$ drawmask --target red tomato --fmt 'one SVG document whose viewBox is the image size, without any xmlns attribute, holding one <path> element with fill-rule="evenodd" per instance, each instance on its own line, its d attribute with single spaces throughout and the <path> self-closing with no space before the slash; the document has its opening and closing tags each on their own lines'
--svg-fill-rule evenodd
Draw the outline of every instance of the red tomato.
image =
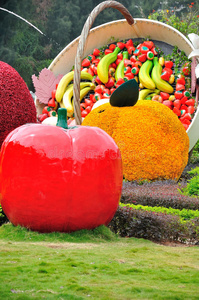
<svg viewBox="0 0 199 300">
<path fill-rule="evenodd" d="M 18 127 L 7 136 L 1 148 L 0 160 L 1 202 L 2 208 L 7 217 L 15 226 L 19 225 L 34 231 L 43 232 L 70 232 L 83 229 L 93 229 L 101 225 L 108 225 L 117 210 L 121 193 L 123 177 L 121 155 L 118 147 L 112 138 L 104 131 L 97 127 L 83 126 L 78 126 L 72 129 L 63 129 L 63 127 L 38 124 L 28 124 Z M 88 181 L 92 183 L 88 187 Z"/>
</svg>

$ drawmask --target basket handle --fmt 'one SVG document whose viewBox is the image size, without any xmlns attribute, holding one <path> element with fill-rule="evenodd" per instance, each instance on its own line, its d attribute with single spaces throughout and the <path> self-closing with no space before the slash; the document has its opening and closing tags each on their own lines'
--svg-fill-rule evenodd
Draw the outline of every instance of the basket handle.
<svg viewBox="0 0 199 300">
<path fill-rule="evenodd" d="M 80 36 L 75 59 L 74 74 L 74 80 L 73 85 L 74 83 L 73 92 L 73 99 L 74 111 L 76 123 L 77 125 L 81 125 L 82 121 L 80 106 L 80 82 L 81 64 L 83 57 L 85 44 L 89 33 L 89 31 L 96 17 L 103 9 L 108 8 L 114 8 L 120 11 L 122 14 L 126 19 L 129 25 L 131 25 L 135 22 L 133 18 L 127 9 L 120 3 L 116 1 L 104 1 L 94 8 L 90 14 L 89 15 L 85 23 Z"/>
</svg>

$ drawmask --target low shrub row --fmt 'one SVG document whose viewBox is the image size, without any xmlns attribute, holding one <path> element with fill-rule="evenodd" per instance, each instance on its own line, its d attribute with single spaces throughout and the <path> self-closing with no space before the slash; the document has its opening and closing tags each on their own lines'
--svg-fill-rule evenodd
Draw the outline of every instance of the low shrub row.
<svg viewBox="0 0 199 300">
<path fill-rule="evenodd" d="M 115 233 L 123 237 L 132 237 L 148 239 L 154 241 L 169 241 L 185 243 L 194 244 L 198 243 L 199 237 L 199 217 L 186 221 L 182 221 L 181 217 L 176 215 L 172 215 L 159 212 L 148 211 L 141 209 L 134 209 L 128 206 L 119 206 L 117 211 L 114 217 L 110 223 L 109 228 Z"/>
<path fill-rule="evenodd" d="M 123 203 L 129 203 L 133 204 L 138 205 L 138 204 L 146 206 L 157 206 L 182 210 L 183 209 L 199 210 L 199 198 L 197 197 L 194 198 L 187 195 L 182 194 L 181 190 L 185 190 L 185 186 L 178 186 L 176 183 L 159 181 L 152 183 L 145 183 L 141 185 L 135 184 L 137 183 L 124 182 L 123 187 L 122 195 L 120 201 Z"/>
<path fill-rule="evenodd" d="M 130 204 L 126 204 L 120 203 L 120 206 L 123 207 L 129 207 L 133 209 L 140 210 L 151 211 L 151 212 L 167 214 L 172 215 L 176 215 L 180 217 L 182 221 L 183 220 L 190 220 L 195 218 L 199 218 L 199 211 L 197 210 L 185 209 L 179 210 L 181 209 L 177 209 L 162 207 L 158 206 L 147 206 Z"/>
</svg>

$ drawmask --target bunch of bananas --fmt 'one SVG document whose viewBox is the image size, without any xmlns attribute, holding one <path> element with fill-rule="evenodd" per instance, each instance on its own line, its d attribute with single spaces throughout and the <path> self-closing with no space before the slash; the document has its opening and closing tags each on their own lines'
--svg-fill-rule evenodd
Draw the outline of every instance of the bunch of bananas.
<svg viewBox="0 0 199 300">
<path fill-rule="evenodd" d="M 71 83 L 74 77 L 74 71 L 72 71 L 63 76 L 58 85 L 57 88 L 56 92 L 55 97 L 57 101 L 60 105 L 60 107 L 63 107 L 67 109 L 67 114 L 70 118 L 72 116 L 74 112 L 73 101 L 72 102 L 73 94 L 73 83 Z M 88 72 L 82 71 L 81 71 L 81 79 L 85 80 L 89 80 L 90 81 L 86 81 L 80 82 L 80 101 L 84 98 L 89 91 L 94 90 L 95 86 L 92 82 L 93 77 Z"/>
<path fill-rule="evenodd" d="M 169 94 L 172 94 L 174 90 L 172 86 L 166 81 L 161 78 L 162 71 L 162 67 L 158 60 L 158 57 L 154 57 L 153 60 L 146 60 L 142 65 L 139 71 L 139 80 L 142 85 L 143 85 L 144 89 L 141 89 L 139 93 L 139 100 L 144 100 L 149 94 L 152 95 L 156 95 L 160 93 L 160 91 L 165 92 Z"/>
</svg>

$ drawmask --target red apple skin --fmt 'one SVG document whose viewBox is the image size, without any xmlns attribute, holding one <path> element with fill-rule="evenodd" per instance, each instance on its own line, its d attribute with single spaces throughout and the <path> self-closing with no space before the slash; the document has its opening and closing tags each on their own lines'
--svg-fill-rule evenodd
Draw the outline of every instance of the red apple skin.
<svg viewBox="0 0 199 300">
<path fill-rule="evenodd" d="M 2 146 L 0 156 L 0 193 L 1 204 L 4 212 L 12 224 L 16 226 L 19 225 L 34 231 L 43 232 L 70 232 L 83 229 L 93 229 L 101 225 L 107 225 L 111 220 L 116 212 L 121 194 L 123 177 L 121 155 L 119 149 L 113 139 L 100 128 L 94 127 L 79 126 L 74 129 L 64 129 L 59 127 L 41 124 L 27 124 L 19 127 L 12 131 L 5 139 Z"/>
</svg>

